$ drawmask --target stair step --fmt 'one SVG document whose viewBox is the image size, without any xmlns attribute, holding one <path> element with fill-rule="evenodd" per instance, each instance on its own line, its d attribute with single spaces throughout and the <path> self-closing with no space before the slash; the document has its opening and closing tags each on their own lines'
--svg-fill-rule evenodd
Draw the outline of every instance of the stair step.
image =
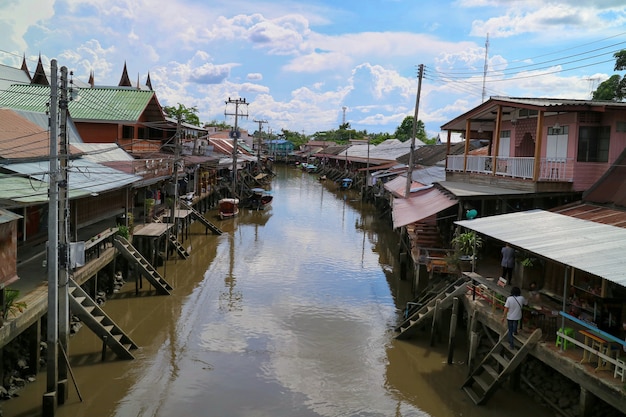
<svg viewBox="0 0 626 417">
<path fill-rule="evenodd" d="M 477 375 L 475 375 L 474 377 L 473 375 L 473 380 L 480 386 L 484 393 L 486 393 L 489 389 L 491 385 L 484 380 L 484 379 Z"/>
<path fill-rule="evenodd" d="M 477 393 L 475 393 L 471 386 L 464 386 L 463 389 L 468 395 L 473 402 L 477 405 L 480 404 L 480 403 L 482 399 Z"/>
<path fill-rule="evenodd" d="M 107 332 L 111 333 L 111 330 L 113 330 L 115 326 L 113 325 L 104 325 L 102 326 Z"/>
<path fill-rule="evenodd" d="M 493 353 L 491 356 L 499 363 L 503 366 L 505 367 L 509 365 L 510 361 L 501 355 L 497 353 Z"/>
<path fill-rule="evenodd" d="M 482 366 L 485 371 L 495 380 L 498 379 L 499 375 L 499 373 L 491 366 L 487 364 L 483 364 Z"/>
<path fill-rule="evenodd" d="M 117 334 L 113 335 L 114 338 L 115 339 L 119 342 L 120 342 L 124 335 L 122 334 Z"/>
<path fill-rule="evenodd" d="M 105 316 L 93 316 L 96 321 L 100 323 L 104 320 Z"/>
</svg>

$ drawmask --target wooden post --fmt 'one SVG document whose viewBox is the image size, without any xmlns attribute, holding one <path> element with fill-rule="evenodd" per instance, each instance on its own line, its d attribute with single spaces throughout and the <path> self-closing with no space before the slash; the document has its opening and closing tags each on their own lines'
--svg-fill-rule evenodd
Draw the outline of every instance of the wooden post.
<svg viewBox="0 0 626 417">
<path fill-rule="evenodd" d="M 433 317 L 431 329 L 431 333 L 430 346 L 434 346 L 435 342 L 435 338 L 438 331 L 438 322 L 437 324 L 439 314 L 440 306 L 440 300 L 437 300 L 435 304 L 435 310 L 433 314 Z"/>
<path fill-rule="evenodd" d="M 473 310 L 472 316 L 469 323 L 468 328 L 469 341 L 468 356 L 467 362 L 468 364 L 468 374 L 471 374 L 473 367 L 474 358 L 475 358 L 479 341 L 479 334 L 476 330 L 477 324 L 478 322 L 477 317 L 476 310 Z"/>
<path fill-rule="evenodd" d="M 451 316 L 449 336 L 448 351 L 448 355 L 447 362 L 449 365 L 453 363 L 453 358 L 455 343 L 455 336 L 457 324 L 457 319 L 459 304 L 459 300 L 457 296 L 453 300 L 452 316 Z"/>
</svg>

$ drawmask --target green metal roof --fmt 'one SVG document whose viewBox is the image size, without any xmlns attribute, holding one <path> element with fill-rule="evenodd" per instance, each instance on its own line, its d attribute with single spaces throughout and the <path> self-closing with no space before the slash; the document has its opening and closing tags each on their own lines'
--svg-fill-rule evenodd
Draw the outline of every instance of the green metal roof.
<svg viewBox="0 0 626 417">
<path fill-rule="evenodd" d="M 155 92 L 122 87 L 108 87 L 78 88 L 74 87 L 74 98 L 69 104 L 69 112 L 72 118 L 77 121 L 98 121 L 137 122 L 140 117 L 154 97 Z M 0 107 L 45 113 L 48 109 L 47 104 L 50 100 L 50 86 L 16 84 L 0 94 Z"/>
<path fill-rule="evenodd" d="M 47 181 L 42 181 L 32 178 L 27 178 L 11 174 L 6 174 L 0 173 L 0 182 L 2 185 L 0 188 L 0 206 L 11 208 L 22 206 L 27 206 L 35 204 L 42 204 L 48 202 L 48 185 Z M 84 190 L 75 190 L 69 189 L 69 198 L 76 198 L 88 195 L 90 191 Z"/>
</svg>

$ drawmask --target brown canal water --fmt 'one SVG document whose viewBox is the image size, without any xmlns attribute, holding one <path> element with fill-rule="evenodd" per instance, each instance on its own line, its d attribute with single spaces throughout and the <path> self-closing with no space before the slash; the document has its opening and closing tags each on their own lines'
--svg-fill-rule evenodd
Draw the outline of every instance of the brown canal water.
<svg viewBox="0 0 626 417">
<path fill-rule="evenodd" d="M 400 280 L 395 259 L 398 249 L 397 236 L 371 205 L 361 203 L 356 191 L 340 191 L 332 184 L 318 182 L 315 176 L 291 168 L 277 167 L 277 175 L 272 184 L 273 206 L 264 212 L 242 209 L 238 218 L 221 221 L 211 217 L 224 232 L 223 236 L 205 235 L 203 227 L 196 223 L 183 245 L 192 249 L 189 260 L 170 260 L 159 270 L 174 288 L 172 296 L 144 295 L 136 296 L 132 281 L 104 305 L 106 311 L 141 347 L 132 361 L 121 361 L 112 356 L 101 363 L 101 343 L 86 326 L 70 340 L 71 365 L 82 400 L 70 380 L 69 400 L 56 411 L 60 417 L 96 416 L 222 416 L 227 417 L 316 416 L 529 416 L 540 417 L 554 415 L 539 407 L 526 394 L 503 388 L 484 406 L 476 407 L 460 388 L 467 370 L 462 349 L 456 350 L 454 363 L 448 366 L 445 340 L 430 348 L 428 332 L 410 342 L 393 340 L 393 332 L 402 308 L 411 297 L 409 282 Z M 37 380 L 19 392 L 20 397 L 3 403 L 4 416 L 40 416 L 46 377 L 41 372 Z"/>
</svg>

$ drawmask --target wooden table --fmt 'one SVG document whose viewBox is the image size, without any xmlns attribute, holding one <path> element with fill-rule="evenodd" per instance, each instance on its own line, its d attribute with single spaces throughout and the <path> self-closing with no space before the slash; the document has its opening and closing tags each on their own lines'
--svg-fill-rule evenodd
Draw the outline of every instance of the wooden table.
<svg viewBox="0 0 626 417">
<path fill-rule="evenodd" d="M 584 336 L 584 344 L 593 350 L 583 349 L 583 357 L 580 363 L 591 363 L 593 356 L 597 357 L 597 363 L 596 370 L 609 369 L 609 362 L 603 360 L 598 354 L 608 355 L 606 354 L 610 352 L 610 342 L 597 335 L 585 330 L 579 330 L 579 333 Z"/>
</svg>

